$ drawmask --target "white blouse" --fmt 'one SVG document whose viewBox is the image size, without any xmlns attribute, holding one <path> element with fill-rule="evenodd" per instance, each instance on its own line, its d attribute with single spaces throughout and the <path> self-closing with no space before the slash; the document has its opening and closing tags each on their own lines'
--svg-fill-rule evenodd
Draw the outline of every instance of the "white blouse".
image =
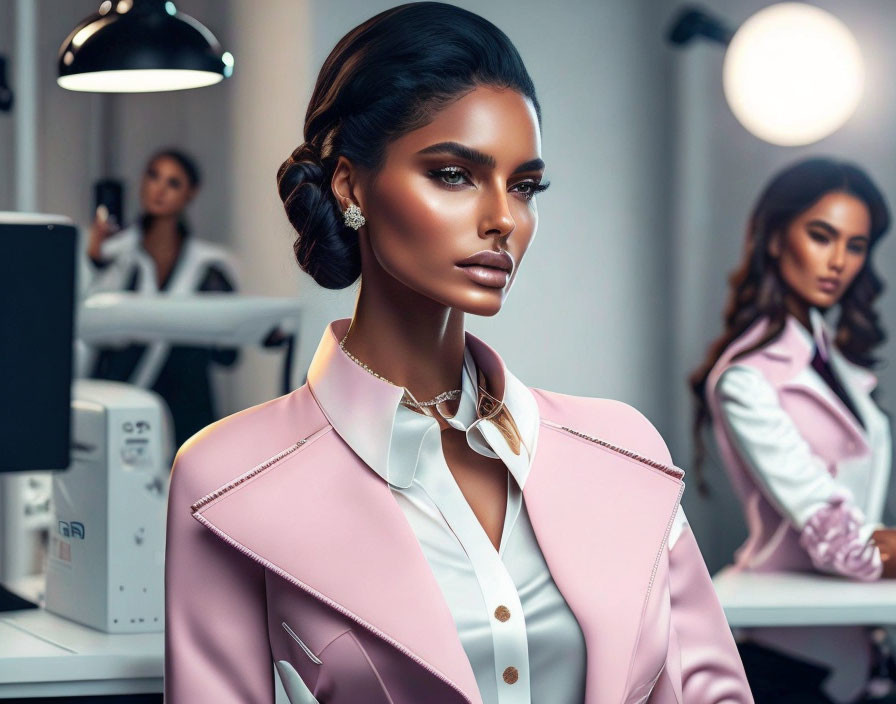
<svg viewBox="0 0 896 704">
<path fill-rule="evenodd" d="M 501 459 L 508 468 L 507 506 L 499 550 L 494 547 L 462 493 L 445 460 L 438 421 L 401 405 L 381 411 L 393 418 L 390 433 L 373 430 L 386 427 L 378 422 L 367 424 L 338 389 L 346 384 L 326 384 L 326 368 L 315 386 L 317 399 L 336 431 L 388 484 L 415 534 L 452 613 L 461 642 L 471 664 L 484 704 L 582 704 L 584 696 L 586 665 L 585 641 L 578 623 L 555 584 L 537 542 L 522 496 L 538 436 L 539 418 L 537 403 L 529 389 L 507 371 L 504 402 L 520 430 L 522 441 L 519 455 L 514 453 L 491 420 L 477 418 L 477 369 L 469 349 L 464 354 L 461 396 L 458 412 L 446 421 L 466 434 L 468 445 L 480 455 Z M 353 365 L 359 374 L 369 374 L 361 366 Z"/>
</svg>

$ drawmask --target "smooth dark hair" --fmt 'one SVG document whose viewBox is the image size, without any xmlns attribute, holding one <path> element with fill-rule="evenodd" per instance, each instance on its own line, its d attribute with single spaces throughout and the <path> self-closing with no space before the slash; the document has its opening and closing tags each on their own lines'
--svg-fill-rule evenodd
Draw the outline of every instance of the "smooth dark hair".
<svg viewBox="0 0 896 704">
<path fill-rule="evenodd" d="M 768 330 L 757 343 L 737 354 L 734 359 L 738 359 L 773 341 L 784 330 L 787 314 L 785 303 L 786 286 L 781 277 L 776 260 L 768 252 L 768 244 L 773 235 L 784 233 L 792 221 L 829 193 L 841 192 L 853 195 L 867 206 L 870 216 L 870 240 L 865 264 L 839 301 L 840 309 L 834 343 L 848 360 L 868 368 L 878 361 L 869 353 L 886 339 L 873 304 L 883 290 L 883 283 L 873 269 L 872 256 L 875 246 L 890 227 L 890 213 L 883 195 L 867 174 L 858 165 L 829 158 L 811 158 L 793 164 L 776 174 L 762 192 L 748 221 L 743 257 L 739 265 L 729 276 L 729 294 L 724 313 L 724 332 L 709 345 L 707 357 L 689 378 L 695 404 L 693 431 L 695 446 L 694 466 L 701 488 L 705 491 L 704 479 L 700 470 L 706 453 L 701 430 L 711 417 L 705 394 L 708 375 L 727 347 L 760 317 L 769 318 Z"/>
<path fill-rule="evenodd" d="M 191 187 L 199 187 L 201 183 L 201 173 L 196 161 L 182 150 L 170 147 L 156 151 L 147 161 L 144 172 L 157 160 L 161 158 L 169 158 L 175 161 L 185 173 Z M 186 237 L 192 232 L 186 219 L 183 215 L 179 220 L 177 226 L 181 239 Z M 152 224 L 154 217 L 147 213 L 141 213 L 139 220 L 141 231 L 146 231 Z"/>
<path fill-rule="evenodd" d="M 406 4 L 384 11 L 348 32 L 336 45 L 321 68 L 305 117 L 304 140 L 277 170 L 277 186 L 289 220 L 295 230 L 294 253 L 299 266 L 324 287 L 336 290 L 351 285 L 360 276 L 361 264 L 357 233 L 343 224 L 341 210 L 331 191 L 331 181 L 339 155 L 375 174 L 382 163 L 388 143 L 430 122 L 438 111 L 480 85 L 511 88 L 532 101 L 540 126 L 541 114 L 533 83 L 517 50 L 506 35 L 486 19 L 455 6 L 435 1 Z"/>
</svg>

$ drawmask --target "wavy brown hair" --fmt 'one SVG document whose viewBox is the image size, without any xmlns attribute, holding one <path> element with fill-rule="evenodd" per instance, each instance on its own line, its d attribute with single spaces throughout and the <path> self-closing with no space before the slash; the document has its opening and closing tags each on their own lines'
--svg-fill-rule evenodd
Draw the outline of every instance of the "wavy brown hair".
<svg viewBox="0 0 896 704">
<path fill-rule="evenodd" d="M 873 269 L 871 256 L 876 244 L 890 227 L 890 213 L 884 197 L 868 175 L 858 165 L 828 158 L 810 158 L 791 165 L 774 176 L 758 198 L 747 224 L 745 244 L 741 261 L 729 277 L 729 291 L 724 313 L 724 331 L 709 345 L 706 358 L 688 378 L 695 405 L 692 431 L 694 442 L 694 466 L 700 492 L 706 495 L 707 487 L 702 470 L 705 453 L 702 431 L 711 416 L 705 393 L 708 375 L 727 347 L 762 316 L 769 319 L 768 330 L 758 342 L 734 357 L 738 359 L 766 345 L 784 330 L 787 314 L 785 303 L 786 285 L 782 279 L 776 261 L 768 252 L 768 241 L 776 234 L 783 234 L 793 220 L 827 194 L 834 192 L 850 193 L 867 205 L 870 216 L 870 243 L 864 265 L 839 301 L 840 311 L 834 342 L 847 359 L 866 368 L 877 362 L 870 352 L 887 338 L 872 304 L 883 291 L 883 283 Z"/>
</svg>

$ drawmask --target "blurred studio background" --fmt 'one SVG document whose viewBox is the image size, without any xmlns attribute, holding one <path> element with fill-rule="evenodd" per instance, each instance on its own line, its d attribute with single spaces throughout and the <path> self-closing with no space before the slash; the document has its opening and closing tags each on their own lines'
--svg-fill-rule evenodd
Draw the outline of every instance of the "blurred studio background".
<svg viewBox="0 0 896 704">
<path fill-rule="evenodd" d="M 864 86 L 855 112 L 833 133 L 803 146 L 776 145 L 749 132 L 732 112 L 723 89 L 723 44 L 704 37 L 676 47 L 667 35 L 686 2 L 667 0 L 465 1 L 456 3 L 486 17 L 506 32 L 519 49 L 534 80 L 543 109 L 543 155 L 552 189 L 539 199 L 540 228 L 504 310 L 494 319 L 467 318 L 470 330 L 495 346 L 511 370 L 528 385 L 569 393 L 620 399 L 640 409 L 663 433 L 676 464 L 687 471 L 691 462 L 692 404 L 686 377 L 704 357 L 707 344 L 719 334 L 728 275 L 740 258 L 746 219 L 761 188 L 778 169 L 808 155 L 827 155 L 859 162 L 877 182 L 892 205 L 896 200 L 896 87 L 890 68 L 896 64 L 896 4 L 888 0 L 819 1 L 810 4 L 835 14 L 857 39 L 864 65 Z M 284 356 L 291 352 L 290 382 L 298 386 L 328 321 L 351 314 L 357 287 L 335 292 L 322 289 L 298 269 L 292 253 L 293 234 L 276 191 L 276 169 L 301 141 L 305 110 L 321 62 L 344 32 L 393 3 L 367 0 L 177 0 L 175 8 L 204 24 L 234 61 L 231 77 L 198 89 L 142 93 L 75 92 L 58 86 L 60 47 L 79 22 L 97 11 L 99 0 L 0 0 L 0 51 L 14 102 L 0 117 L 0 211 L 58 214 L 74 222 L 82 249 L 96 214 L 95 183 L 108 178 L 123 183 L 122 216 L 126 225 L 138 216 L 140 179 L 148 158 L 160 148 L 182 149 L 201 165 L 202 188 L 186 213 L 191 231 L 230 250 L 240 295 L 290 298 L 298 312 L 292 347 L 244 344 L 234 365 L 212 367 L 216 412 L 220 417 L 283 394 Z M 747 533 L 740 508 L 712 451 L 705 467 L 711 494 L 702 498 L 689 478 L 683 504 L 712 573 L 727 564 Z M 759 0 L 715 0 L 704 9 L 733 30 L 769 3 Z M 18 474 L 5 484 L 0 521 L 22 503 L 21 491 L 34 491 L 39 512 L 41 486 Z M 896 249 L 891 234 L 876 251 L 877 267 L 886 281 L 896 278 Z M 878 370 L 883 408 L 896 409 L 896 371 L 892 364 Z M 1 566 L 15 564 L 15 579 L 39 565 L 27 555 L 11 562 L 8 527 Z M 878 304 L 886 330 L 896 331 L 896 314 L 889 289 Z M 33 259 L 28 275 L 45 277 L 40 259 Z M 4 322 L 0 332 L 10 346 L 17 333 Z M 877 351 L 884 360 L 894 355 L 892 343 Z M 891 493 L 886 523 L 893 524 L 895 505 Z M 4 402 L 4 424 L 17 411 Z"/>
</svg>

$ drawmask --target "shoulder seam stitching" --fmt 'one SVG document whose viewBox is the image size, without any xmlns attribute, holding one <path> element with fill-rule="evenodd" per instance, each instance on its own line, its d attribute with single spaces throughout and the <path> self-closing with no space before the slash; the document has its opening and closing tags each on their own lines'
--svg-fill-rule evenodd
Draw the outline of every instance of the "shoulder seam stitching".
<svg viewBox="0 0 896 704">
<path fill-rule="evenodd" d="M 248 471 L 201 498 L 191 505 L 191 513 L 195 513 L 205 506 L 241 484 L 267 469 L 294 452 L 306 444 L 317 435 L 321 435 L 325 431 L 333 428 L 329 424 L 302 439 L 257 465 Z"/>
<path fill-rule="evenodd" d="M 659 470 L 672 477 L 678 479 L 682 479 L 685 473 L 682 469 L 674 465 L 668 465 L 649 458 L 601 439 L 575 430 L 569 427 L 549 422 L 549 424 L 559 429 L 623 455 Z"/>
</svg>

